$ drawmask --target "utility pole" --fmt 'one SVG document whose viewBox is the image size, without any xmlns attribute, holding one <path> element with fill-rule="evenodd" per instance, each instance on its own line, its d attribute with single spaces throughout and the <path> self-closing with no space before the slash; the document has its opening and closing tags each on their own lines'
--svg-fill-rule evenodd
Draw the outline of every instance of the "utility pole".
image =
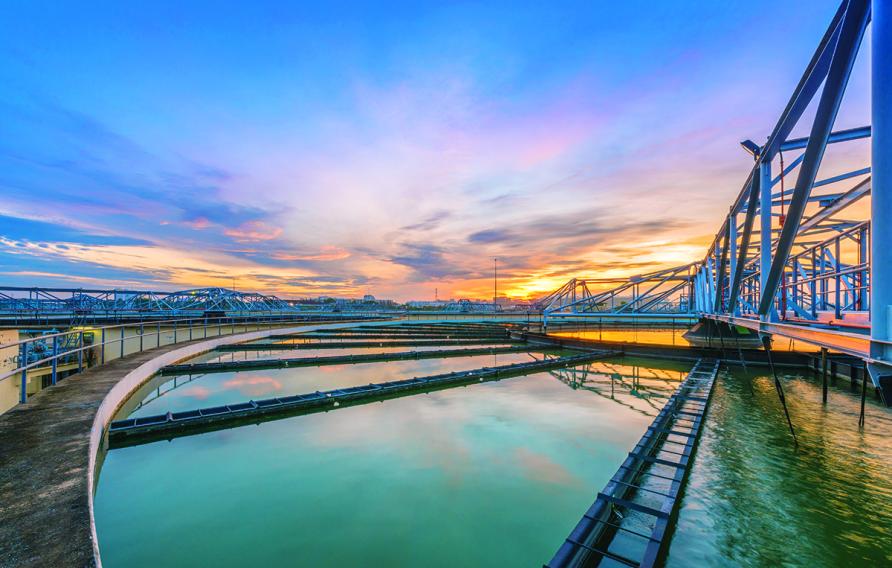
<svg viewBox="0 0 892 568">
<path fill-rule="evenodd" d="M 494 294 L 493 299 L 494 311 L 498 311 L 497 296 L 497 258 L 494 258 Z"/>
</svg>

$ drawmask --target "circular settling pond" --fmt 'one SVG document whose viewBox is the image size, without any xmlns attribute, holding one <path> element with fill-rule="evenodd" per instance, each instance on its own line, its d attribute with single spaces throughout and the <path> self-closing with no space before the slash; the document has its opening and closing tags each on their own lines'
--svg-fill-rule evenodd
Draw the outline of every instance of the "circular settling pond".
<svg viewBox="0 0 892 568">
<path fill-rule="evenodd" d="M 96 496 L 96 518 L 103 562 L 108 567 L 175 566 L 537 566 L 548 560 L 650 422 L 690 365 L 675 362 L 616 360 L 381 402 L 109 451 L 105 459 Z M 520 353 L 491 356 L 214 374 L 198 378 L 158 396 L 158 390 L 145 394 L 151 401 L 136 412 L 150 414 L 258 398 L 532 360 L 537 354 Z"/>
</svg>

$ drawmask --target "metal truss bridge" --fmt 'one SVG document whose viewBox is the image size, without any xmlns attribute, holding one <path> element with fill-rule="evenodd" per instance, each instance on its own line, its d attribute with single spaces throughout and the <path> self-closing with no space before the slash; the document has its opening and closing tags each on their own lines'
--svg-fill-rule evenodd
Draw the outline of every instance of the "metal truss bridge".
<svg viewBox="0 0 892 568">
<path fill-rule="evenodd" d="M 141 290 L 23 287 L 0 287 L 0 320 L 51 321 L 62 322 L 67 319 L 73 323 L 83 320 L 188 317 L 200 317 L 206 314 L 249 317 L 255 315 L 291 315 L 310 312 L 344 312 L 348 313 L 397 312 L 397 306 L 391 303 L 374 301 L 333 299 L 327 302 L 293 301 L 254 292 L 244 292 L 223 288 L 206 288 L 169 292 Z M 446 313 L 489 313 L 497 310 L 493 303 L 460 300 L 444 304 L 436 311 Z"/>
<path fill-rule="evenodd" d="M 149 312 L 161 314 L 196 313 L 211 311 L 224 312 L 267 312 L 296 310 L 293 304 L 274 296 L 242 292 L 221 288 L 207 288 L 168 292 L 132 290 L 108 290 L 52 288 L 1 287 L 0 292 L 0 313 L 30 312 L 51 313 L 92 313 L 96 312 L 117 313 L 144 313 Z"/>
<path fill-rule="evenodd" d="M 762 143 L 746 140 L 740 144 L 753 159 L 753 167 L 741 174 L 744 179 L 703 258 L 692 264 L 660 270 L 627 279 L 574 278 L 538 302 L 546 322 L 618 317 L 659 318 L 687 315 L 716 320 L 753 329 L 761 334 L 787 337 L 864 359 L 886 403 L 892 403 L 892 181 L 892 3 L 885 1 L 843 0 L 780 115 Z M 870 48 L 871 125 L 834 129 L 857 56 L 865 58 Z M 807 136 L 792 137 L 795 128 Z M 870 28 L 869 45 L 863 39 Z"/>
<path fill-rule="evenodd" d="M 622 279 L 574 278 L 535 304 L 547 326 L 549 322 L 584 320 L 654 322 L 706 318 L 752 329 L 763 335 L 782 336 L 861 358 L 887 402 L 892 403 L 892 205 L 892 55 L 891 3 L 877 0 L 843 0 L 775 124 L 765 126 L 766 139 L 761 143 L 745 140 L 740 145 L 754 159 L 750 169 L 741 173 L 743 181 L 700 261 Z M 265 295 L 215 288 L 166 292 L 0 287 L 0 317 L 6 320 L 60 322 L 214 316 L 291 315 L 297 312 L 383 312 L 387 309 L 342 301 L 326 304 L 300 304 Z M 834 129 L 856 58 L 866 58 L 865 33 L 870 28 L 871 124 Z M 447 313 L 495 311 L 495 305 L 462 301 L 440 309 Z"/>
</svg>

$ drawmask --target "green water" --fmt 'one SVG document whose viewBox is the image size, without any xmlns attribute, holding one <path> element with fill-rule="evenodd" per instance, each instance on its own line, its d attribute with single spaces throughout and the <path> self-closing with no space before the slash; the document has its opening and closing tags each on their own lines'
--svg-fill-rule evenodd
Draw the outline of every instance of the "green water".
<svg viewBox="0 0 892 568">
<path fill-rule="evenodd" d="M 113 451 L 106 456 L 96 495 L 96 520 L 105 567 L 194 566 L 540 566 L 549 559 L 635 443 L 689 365 L 670 361 L 618 359 L 571 370 L 538 374 L 409 397 Z M 892 414 L 869 399 L 866 429 L 857 429 L 858 400 L 840 380 L 826 409 L 820 405 L 820 387 L 812 378 L 785 377 L 791 412 L 801 439 L 798 451 L 792 448 L 773 386 L 766 376 L 735 371 L 719 379 L 666 563 L 670 566 L 836 566 L 889 565 L 892 546 Z M 273 375 L 289 393 L 332 382 L 356 384 L 482 365 L 471 358 L 339 366 L 333 375 L 325 367 L 208 375 L 193 382 L 211 390 L 207 404 L 240 391 L 222 387 L 229 380 Z M 195 401 L 175 390 L 152 402 L 152 414 Z M 529 354 L 496 355 L 502 365 Z M 485 356 L 483 365 L 494 365 L 494 356 Z"/>
<path fill-rule="evenodd" d="M 821 405 L 821 386 L 812 376 L 787 375 L 784 381 L 787 401 L 799 441 L 798 449 L 793 446 L 771 378 L 763 373 L 744 374 L 739 369 L 717 381 L 704 430 L 682 504 L 667 563 L 671 567 L 704 566 L 800 566 L 805 567 L 892 566 L 892 413 L 868 396 L 865 430 L 857 428 L 860 397 L 850 392 L 849 381 L 839 379 L 830 391 L 828 406 Z"/>
<path fill-rule="evenodd" d="M 176 566 L 520 566 L 546 562 L 649 423 L 651 407 L 617 383 L 609 396 L 608 373 L 632 374 L 634 369 L 621 363 L 590 365 L 594 391 L 570 388 L 553 374 L 543 373 L 229 430 L 111 451 L 105 459 L 96 496 L 96 518 L 105 567 Z M 680 375 L 687 365 L 667 362 L 657 373 Z M 369 374 L 392 370 L 394 364 L 384 363 Z"/>
<path fill-rule="evenodd" d="M 196 376 L 191 380 L 187 377 L 178 377 L 176 389 L 172 379 L 159 386 L 154 395 L 147 397 L 145 403 L 130 415 L 141 416 L 242 402 L 249 400 L 291 395 L 355 386 L 485 367 L 527 362 L 542 358 L 542 354 L 519 353 L 507 353 L 436 359 L 409 360 L 296 368 L 217 373 Z M 346 355 L 348 350 L 328 350 L 327 355 Z"/>
</svg>

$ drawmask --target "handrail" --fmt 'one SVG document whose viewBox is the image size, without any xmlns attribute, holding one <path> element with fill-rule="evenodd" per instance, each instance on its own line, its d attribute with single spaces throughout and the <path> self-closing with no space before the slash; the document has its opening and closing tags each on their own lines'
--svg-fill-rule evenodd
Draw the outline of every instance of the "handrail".
<svg viewBox="0 0 892 568">
<path fill-rule="evenodd" d="M 81 331 L 90 332 L 131 327 L 150 324 L 154 326 L 168 324 L 175 324 L 179 322 L 190 322 L 195 321 L 208 322 L 222 320 L 234 322 L 255 323 L 264 319 L 257 316 L 246 316 L 239 318 L 231 316 L 222 316 L 213 318 L 199 317 L 184 317 L 165 320 L 156 320 L 152 319 L 135 321 L 126 323 L 106 326 L 88 326 L 90 329 L 69 331 L 42 335 L 38 338 L 30 338 L 0 345 L 0 349 L 12 347 L 36 340 L 68 335 Z M 289 314 L 285 316 L 266 316 L 269 322 L 280 321 L 288 322 L 301 321 L 309 315 L 317 315 L 306 312 Z M 344 321 L 356 317 L 365 319 L 371 317 L 380 317 L 384 315 L 394 315 L 390 313 L 368 311 L 370 312 L 352 312 L 344 313 Z"/>
<path fill-rule="evenodd" d="M 51 369 L 51 384 L 56 385 L 58 378 L 58 365 L 61 360 L 77 358 L 78 374 L 87 366 L 93 367 L 104 365 L 107 361 L 125 357 L 125 344 L 129 341 L 138 341 L 139 347 L 136 353 L 160 347 L 162 334 L 173 334 L 172 341 L 164 345 L 172 345 L 193 339 L 195 330 L 204 330 L 203 337 L 208 337 L 207 331 L 216 327 L 216 336 L 229 335 L 246 332 L 250 327 L 295 324 L 306 320 L 307 314 L 294 313 L 248 318 L 236 318 L 229 316 L 180 318 L 165 320 L 151 320 L 97 327 L 82 328 L 32 337 L 0 345 L 0 349 L 18 348 L 16 368 L 0 375 L 0 382 L 21 375 L 20 403 L 27 402 L 27 388 L 28 372 L 38 369 Z M 51 342 L 51 355 L 28 362 L 29 348 L 35 344 L 46 345 Z M 342 321 L 374 319 L 382 317 L 380 313 L 370 312 L 357 312 L 338 319 Z M 99 350 L 98 360 L 85 366 L 84 353 Z M 75 346 L 61 350 L 60 342 L 75 338 Z M 109 348 L 119 344 L 118 356 L 106 357 L 106 352 Z M 84 335 L 99 336 L 100 340 L 94 343 L 85 343 Z M 138 333 L 127 336 L 124 331 L 129 328 L 138 329 Z M 145 341 L 147 337 L 156 339 L 147 346 Z M 147 325 L 155 329 L 146 332 Z M 181 332 L 184 339 L 177 338 Z"/>
</svg>

